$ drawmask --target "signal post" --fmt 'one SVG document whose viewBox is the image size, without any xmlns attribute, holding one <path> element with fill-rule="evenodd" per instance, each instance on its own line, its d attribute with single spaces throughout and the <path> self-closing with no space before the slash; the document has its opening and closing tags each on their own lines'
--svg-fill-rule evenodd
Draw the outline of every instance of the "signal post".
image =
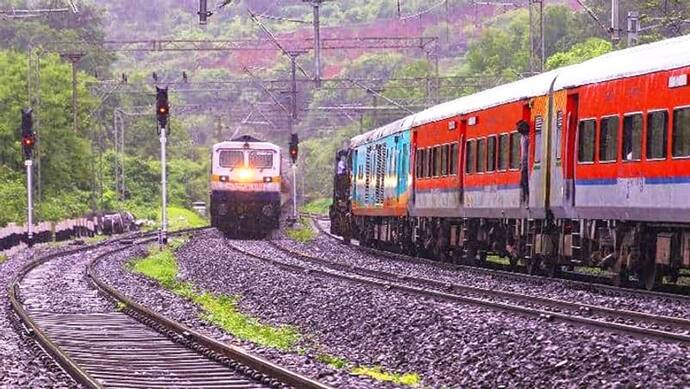
<svg viewBox="0 0 690 389">
<path fill-rule="evenodd" d="M 161 227 L 159 231 L 159 243 L 161 246 L 166 245 L 168 240 L 167 236 L 168 230 L 167 199 L 167 159 L 166 155 L 167 137 L 169 134 L 169 111 L 168 88 L 162 88 L 156 87 L 157 91 L 156 112 L 158 125 L 157 128 L 160 138 L 161 148 L 161 192 L 162 200 L 161 223 Z"/>
<path fill-rule="evenodd" d="M 25 160 L 27 179 L 27 243 L 29 247 L 33 246 L 34 235 L 33 226 L 33 149 L 36 143 L 36 139 L 33 127 L 33 114 L 32 109 L 22 109 L 22 147 Z"/>
<path fill-rule="evenodd" d="M 289 153 L 291 158 L 292 164 L 292 176 L 293 182 L 292 184 L 293 190 L 292 192 L 293 202 L 292 223 L 296 222 L 298 218 L 297 201 L 297 183 L 296 174 L 297 166 L 296 164 L 298 156 L 299 146 L 299 139 L 297 133 L 292 133 L 290 142 L 289 147 Z"/>
</svg>

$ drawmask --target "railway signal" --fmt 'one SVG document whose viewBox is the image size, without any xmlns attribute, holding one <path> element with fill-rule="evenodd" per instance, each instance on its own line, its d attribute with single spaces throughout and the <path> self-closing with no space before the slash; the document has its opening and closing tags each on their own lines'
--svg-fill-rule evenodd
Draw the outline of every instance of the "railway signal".
<svg viewBox="0 0 690 389">
<path fill-rule="evenodd" d="M 157 94 L 156 97 L 156 112 L 159 128 L 159 132 L 161 147 L 161 187 L 162 207 L 161 212 L 162 216 L 161 227 L 159 235 L 159 242 L 161 246 L 167 244 L 167 230 L 168 226 L 167 203 L 167 159 L 166 154 L 167 138 L 169 131 L 169 112 L 168 87 L 164 88 L 156 87 Z"/>
<path fill-rule="evenodd" d="M 22 146 L 25 158 L 29 161 L 33 155 L 33 149 L 35 145 L 35 134 L 33 130 L 33 113 L 31 109 L 22 109 Z"/>
<path fill-rule="evenodd" d="M 293 165 L 297 162 L 299 150 L 299 139 L 297 134 L 291 134 L 291 138 L 289 146 L 289 152 Z"/>
<path fill-rule="evenodd" d="M 33 155 L 33 149 L 36 141 L 33 126 L 33 113 L 32 109 L 22 109 L 22 146 L 24 155 L 26 159 L 25 163 L 27 176 L 27 238 L 29 247 L 33 245 L 33 185 L 32 180 L 33 168 L 32 170 L 33 163 L 32 159 Z"/>
<path fill-rule="evenodd" d="M 168 88 L 162 88 L 156 87 L 157 91 L 157 101 L 156 108 L 157 118 L 160 128 L 167 128 L 169 116 Z"/>
</svg>

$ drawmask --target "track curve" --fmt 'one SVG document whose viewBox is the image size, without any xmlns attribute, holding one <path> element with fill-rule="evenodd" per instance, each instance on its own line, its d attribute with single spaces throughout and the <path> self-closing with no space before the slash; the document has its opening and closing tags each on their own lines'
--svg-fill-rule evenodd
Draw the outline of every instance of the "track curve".
<svg viewBox="0 0 690 389">
<path fill-rule="evenodd" d="M 11 303 L 27 330 L 53 359 L 81 385 L 91 388 L 111 387 L 116 388 L 231 388 L 288 387 L 327 388 L 324 385 L 249 354 L 238 348 L 227 346 L 194 332 L 139 305 L 108 286 L 94 274 L 93 268 L 97 262 L 135 246 L 155 241 L 153 234 L 80 248 L 40 258 L 25 266 L 13 281 L 9 290 Z M 58 304 L 50 300 L 59 292 Z"/>
</svg>

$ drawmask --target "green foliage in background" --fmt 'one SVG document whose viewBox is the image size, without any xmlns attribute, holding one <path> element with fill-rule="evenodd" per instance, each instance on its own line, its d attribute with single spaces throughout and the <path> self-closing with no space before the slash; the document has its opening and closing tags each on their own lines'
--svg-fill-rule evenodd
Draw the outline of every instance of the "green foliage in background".
<svg viewBox="0 0 690 389">
<path fill-rule="evenodd" d="M 556 53 L 549 58 L 546 63 L 546 68 L 550 70 L 564 66 L 580 63 L 592 58 L 605 54 L 613 50 L 613 47 L 611 43 L 600 38 L 589 38 L 584 42 L 576 44 L 569 51 Z"/>
</svg>

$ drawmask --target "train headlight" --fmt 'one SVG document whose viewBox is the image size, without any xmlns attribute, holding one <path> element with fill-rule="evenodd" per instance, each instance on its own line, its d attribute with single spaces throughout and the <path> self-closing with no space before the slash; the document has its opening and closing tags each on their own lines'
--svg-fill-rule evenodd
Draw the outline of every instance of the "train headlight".
<svg viewBox="0 0 690 389">
<path fill-rule="evenodd" d="M 271 183 L 273 180 L 273 178 L 269 176 L 268 177 L 264 177 L 263 181 L 265 182 L 263 183 Z"/>
<path fill-rule="evenodd" d="M 246 169 L 241 169 L 237 172 L 239 180 L 242 181 L 249 181 L 253 178 L 253 174 L 252 170 L 248 169 L 244 168 Z"/>
<path fill-rule="evenodd" d="M 229 181 L 229 177 L 227 176 L 220 176 L 219 179 L 220 182 L 227 182 Z"/>
</svg>

